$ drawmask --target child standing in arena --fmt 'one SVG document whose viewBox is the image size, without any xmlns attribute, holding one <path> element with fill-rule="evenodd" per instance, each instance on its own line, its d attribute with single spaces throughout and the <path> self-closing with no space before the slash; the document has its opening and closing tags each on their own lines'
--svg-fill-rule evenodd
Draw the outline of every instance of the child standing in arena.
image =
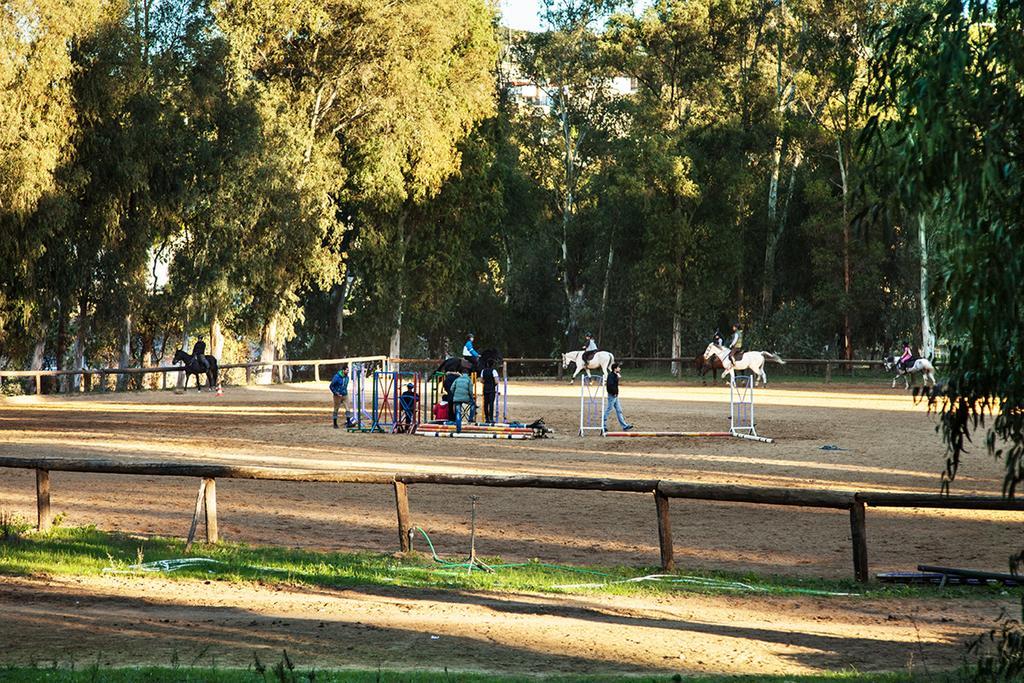
<svg viewBox="0 0 1024 683">
<path fill-rule="evenodd" d="M 346 427 L 350 427 L 352 423 L 349 411 L 348 396 L 349 381 L 347 365 L 343 365 L 335 374 L 330 383 L 329 388 L 333 397 L 333 427 L 338 430 L 339 426 L 338 421 L 339 408 L 343 406 L 345 415 Z"/>
</svg>

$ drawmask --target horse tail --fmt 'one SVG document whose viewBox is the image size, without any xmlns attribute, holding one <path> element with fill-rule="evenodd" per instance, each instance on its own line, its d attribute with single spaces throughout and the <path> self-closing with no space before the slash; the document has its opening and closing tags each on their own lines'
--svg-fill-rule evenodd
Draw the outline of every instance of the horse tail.
<svg viewBox="0 0 1024 683">
<path fill-rule="evenodd" d="M 786 364 L 784 360 L 780 357 L 776 355 L 769 352 L 763 352 L 763 354 L 766 358 L 779 364 Z"/>
</svg>

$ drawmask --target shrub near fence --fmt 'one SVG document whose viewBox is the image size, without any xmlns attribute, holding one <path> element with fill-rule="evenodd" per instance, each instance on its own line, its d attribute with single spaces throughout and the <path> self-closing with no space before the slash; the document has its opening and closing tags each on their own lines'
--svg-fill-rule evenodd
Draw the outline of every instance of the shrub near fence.
<svg viewBox="0 0 1024 683">
<path fill-rule="evenodd" d="M 50 471 L 153 476 L 198 477 L 200 481 L 187 547 L 191 546 L 200 518 L 204 515 L 207 543 L 218 543 L 216 479 L 250 479 L 280 481 L 388 485 L 393 488 L 396 506 L 398 545 L 401 551 L 411 551 L 413 528 L 409 503 L 409 487 L 413 485 L 446 485 L 511 488 L 536 488 L 585 491 L 610 491 L 653 495 L 662 569 L 674 570 L 673 540 L 669 512 L 671 498 L 766 505 L 777 505 L 845 510 L 849 513 L 854 578 L 861 582 L 869 581 L 866 507 L 887 507 L 1024 511 L 1024 501 L 988 496 L 960 496 L 888 492 L 858 492 L 683 482 L 652 479 L 629 479 L 528 475 L 497 475 L 418 473 L 388 473 L 365 471 L 317 469 L 313 470 L 172 462 L 153 462 L 75 458 L 31 458 L 0 455 L 0 467 L 36 470 L 37 528 L 44 532 L 52 525 Z"/>
</svg>

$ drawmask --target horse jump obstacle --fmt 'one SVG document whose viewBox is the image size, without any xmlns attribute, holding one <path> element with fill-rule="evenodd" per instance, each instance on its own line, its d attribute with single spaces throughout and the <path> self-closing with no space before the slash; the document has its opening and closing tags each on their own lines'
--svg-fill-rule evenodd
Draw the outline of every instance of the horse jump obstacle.
<svg viewBox="0 0 1024 683">
<path fill-rule="evenodd" d="M 757 435 L 754 419 L 753 387 L 753 376 L 742 375 L 730 381 L 730 430 L 725 432 L 681 431 L 602 431 L 602 435 L 608 437 L 678 437 L 682 438 L 697 437 L 734 437 L 767 443 L 774 443 L 773 439 Z M 585 436 L 584 421 L 592 421 L 592 417 L 585 412 L 592 407 L 585 402 L 585 396 L 581 396 L 581 421 L 580 436 Z M 602 406 L 600 420 L 603 425 L 604 408 Z M 587 430 L 600 429 L 600 427 L 587 426 Z M 582 393 L 586 394 L 585 387 Z"/>
<path fill-rule="evenodd" d="M 370 431 L 374 419 L 366 399 L 365 389 L 367 377 L 366 364 L 360 363 L 350 363 L 348 373 L 351 411 L 354 416 L 355 425 L 348 428 L 348 431 L 357 432 L 363 432 Z"/>
<path fill-rule="evenodd" d="M 595 376 L 583 375 L 581 380 L 580 417 L 579 436 L 585 436 L 587 431 L 605 432 L 603 421 L 607 402 L 605 379 L 604 375 Z"/>
<path fill-rule="evenodd" d="M 373 388 L 372 421 L 369 431 L 390 433 L 413 432 L 419 423 L 419 405 L 422 388 L 421 375 L 417 372 L 403 372 L 395 370 L 373 372 Z M 413 398 L 403 397 L 401 390 L 404 384 L 413 384 Z"/>
<path fill-rule="evenodd" d="M 767 443 L 774 443 L 773 439 L 757 435 L 754 417 L 754 403 L 753 399 L 754 387 L 754 377 L 747 375 L 742 375 L 738 377 L 734 376 L 730 384 L 730 434 L 735 437 Z"/>
</svg>

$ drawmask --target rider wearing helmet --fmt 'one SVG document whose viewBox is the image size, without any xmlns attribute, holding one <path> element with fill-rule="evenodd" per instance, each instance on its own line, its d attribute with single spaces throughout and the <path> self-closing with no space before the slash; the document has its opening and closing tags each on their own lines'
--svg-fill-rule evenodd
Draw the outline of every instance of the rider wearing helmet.
<svg viewBox="0 0 1024 683">
<path fill-rule="evenodd" d="M 730 360 L 737 361 L 741 359 L 743 354 L 743 331 L 740 322 L 732 325 L 733 336 L 729 344 L 730 352 Z"/>
<path fill-rule="evenodd" d="M 588 332 L 584 335 L 587 341 L 583 348 L 584 353 L 582 359 L 585 362 L 590 361 L 598 350 L 598 345 L 591 332 Z"/>
<path fill-rule="evenodd" d="M 475 366 L 476 362 L 480 355 L 475 349 L 473 343 L 475 335 L 472 333 L 467 334 L 467 340 L 464 346 L 462 354 L 464 359 L 472 365 L 470 366 Z"/>
<path fill-rule="evenodd" d="M 917 360 L 913 352 L 909 341 L 903 341 L 903 352 L 897 364 L 906 372 Z"/>
<path fill-rule="evenodd" d="M 205 372 L 209 370 L 209 363 L 206 357 L 206 344 L 202 336 L 199 336 L 193 347 L 193 356 L 203 370 Z"/>
</svg>

